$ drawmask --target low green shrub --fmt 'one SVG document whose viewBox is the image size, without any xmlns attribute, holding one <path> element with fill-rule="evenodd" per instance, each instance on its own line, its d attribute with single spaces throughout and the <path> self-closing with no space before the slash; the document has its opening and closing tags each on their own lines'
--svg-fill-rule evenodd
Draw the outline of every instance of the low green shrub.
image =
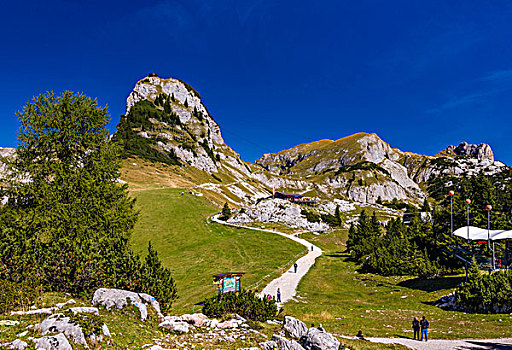
<svg viewBox="0 0 512 350">
<path fill-rule="evenodd" d="M 207 317 L 215 317 L 220 318 L 225 315 L 237 313 L 241 316 L 250 320 L 262 322 L 277 317 L 279 313 L 275 300 L 270 300 L 258 297 L 252 290 L 243 290 L 240 292 L 234 292 L 221 295 L 206 299 L 202 311 Z"/>
<path fill-rule="evenodd" d="M 0 314 L 4 314 L 18 308 L 27 308 L 34 304 L 35 300 L 40 296 L 42 289 L 40 285 L 27 281 L 15 283 L 5 280 L 0 280 Z"/>
<path fill-rule="evenodd" d="M 474 258 L 468 272 L 468 281 L 457 288 L 456 295 L 456 303 L 471 312 L 488 313 L 510 313 L 512 310 L 512 274 L 508 271 L 497 271 L 490 275 L 481 273 Z"/>
</svg>

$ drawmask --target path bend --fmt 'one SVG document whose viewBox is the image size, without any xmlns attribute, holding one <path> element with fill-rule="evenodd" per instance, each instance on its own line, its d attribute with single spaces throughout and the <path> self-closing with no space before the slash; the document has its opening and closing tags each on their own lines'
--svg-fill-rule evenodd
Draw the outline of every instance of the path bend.
<svg viewBox="0 0 512 350">
<path fill-rule="evenodd" d="M 297 287 L 300 281 L 314 264 L 317 257 L 321 256 L 323 252 L 320 248 L 304 239 L 278 231 L 251 227 L 229 223 L 218 219 L 218 215 L 214 215 L 211 219 L 213 221 L 224 225 L 272 233 L 277 234 L 301 244 L 306 247 L 308 253 L 297 260 L 296 262 L 298 266 L 296 274 L 293 266 L 287 271 L 267 284 L 260 293 L 261 296 L 270 294 L 276 298 L 277 290 L 280 287 L 281 295 L 281 303 L 277 303 L 280 307 L 295 296 Z"/>
</svg>

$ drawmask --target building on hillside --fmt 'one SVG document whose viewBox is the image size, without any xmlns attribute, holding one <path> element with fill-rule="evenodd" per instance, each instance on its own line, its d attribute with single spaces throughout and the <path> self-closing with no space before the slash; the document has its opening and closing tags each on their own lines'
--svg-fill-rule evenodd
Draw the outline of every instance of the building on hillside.
<svg viewBox="0 0 512 350">
<path fill-rule="evenodd" d="M 279 192 L 275 192 L 273 197 L 276 198 L 284 199 L 294 203 L 301 204 L 312 205 L 316 204 L 316 200 L 312 198 L 306 197 L 300 194 L 293 193 Z"/>
</svg>

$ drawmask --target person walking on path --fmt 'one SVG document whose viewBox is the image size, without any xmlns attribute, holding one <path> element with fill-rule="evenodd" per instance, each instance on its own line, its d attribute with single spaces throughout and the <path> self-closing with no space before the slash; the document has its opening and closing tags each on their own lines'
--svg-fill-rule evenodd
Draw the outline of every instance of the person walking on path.
<svg viewBox="0 0 512 350">
<path fill-rule="evenodd" d="M 421 332 L 421 340 L 422 342 L 424 337 L 426 342 L 427 340 L 428 342 L 428 333 L 429 323 L 427 319 L 423 315 L 421 322 L 420 320 Z"/>
<path fill-rule="evenodd" d="M 298 266 L 296 262 L 294 264 L 294 272 L 297 273 L 297 268 Z"/>
<path fill-rule="evenodd" d="M 278 288 L 277 291 L 277 298 L 276 298 L 279 303 L 281 302 L 281 295 L 280 288 Z"/>
<path fill-rule="evenodd" d="M 420 340 L 420 323 L 416 316 L 413 320 L 412 323 L 412 327 L 414 332 L 414 336 L 413 339 L 416 340 Z"/>
</svg>

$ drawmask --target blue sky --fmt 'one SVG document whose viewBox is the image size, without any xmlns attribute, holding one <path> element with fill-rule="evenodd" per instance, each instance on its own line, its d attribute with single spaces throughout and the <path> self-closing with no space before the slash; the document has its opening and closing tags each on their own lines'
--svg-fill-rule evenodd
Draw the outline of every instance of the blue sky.
<svg viewBox="0 0 512 350">
<path fill-rule="evenodd" d="M 137 80 L 152 72 L 185 80 L 200 92 L 207 107 L 221 127 L 226 142 L 250 162 L 262 155 L 320 139 L 337 139 L 360 131 L 374 132 L 394 147 L 419 153 L 434 154 L 448 145 L 463 142 L 491 144 L 497 159 L 512 165 L 511 131 L 512 90 L 512 2 L 508 1 L 306 1 L 245 1 L 241 0 L 137 1 L 28 1 L 3 3 L 0 15 L 0 146 L 11 147 L 16 145 L 17 120 L 15 114 L 32 96 L 51 90 L 59 92 L 66 90 L 80 91 L 97 98 L 101 105 L 108 104 L 112 119 L 109 127 L 112 132 L 124 111 L 126 98 Z"/>
</svg>

